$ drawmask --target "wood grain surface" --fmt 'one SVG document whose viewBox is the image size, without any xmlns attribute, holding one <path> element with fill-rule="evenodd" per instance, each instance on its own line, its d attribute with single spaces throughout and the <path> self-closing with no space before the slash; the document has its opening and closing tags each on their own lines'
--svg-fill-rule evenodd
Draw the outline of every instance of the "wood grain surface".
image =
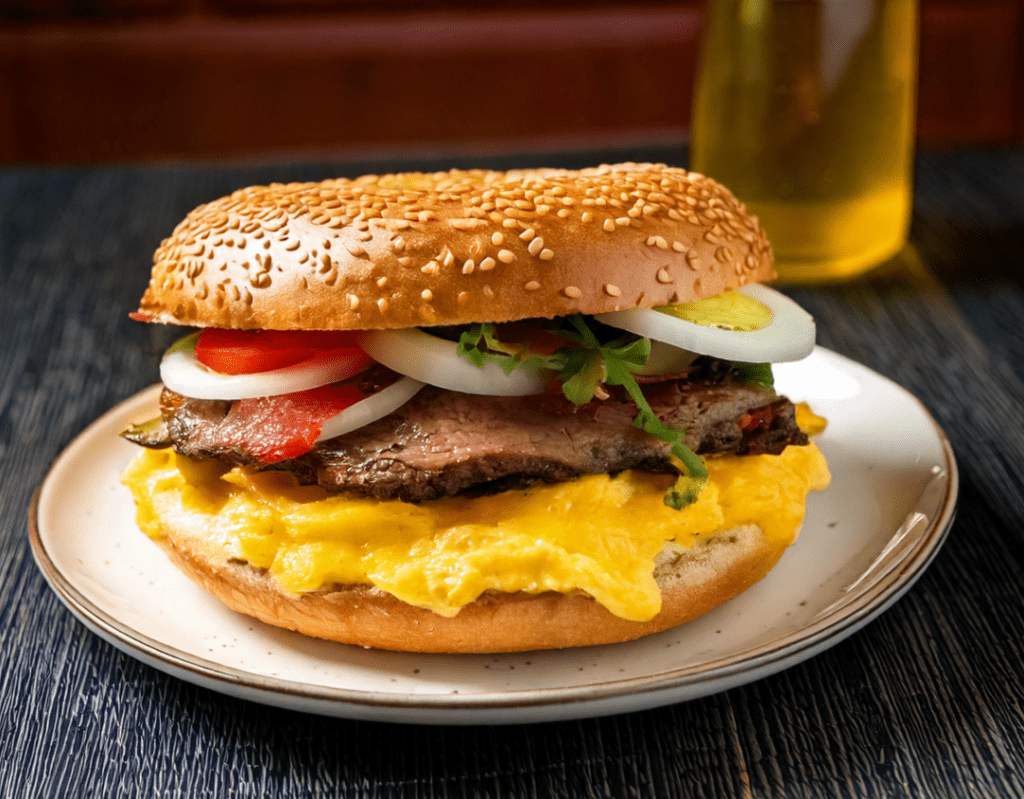
<svg viewBox="0 0 1024 799">
<path fill-rule="evenodd" d="M 920 158 L 913 236 L 919 251 L 857 283 L 791 291 L 818 318 L 820 342 L 892 378 L 917 395 L 947 431 L 960 461 L 962 488 L 958 517 L 944 550 L 908 596 L 864 630 L 811 661 L 764 680 L 698 701 L 610 718 L 526 726 L 458 728 L 416 727 L 336 720 L 270 708 L 219 695 L 158 673 L 93 636 L 64 609 L 33 564 L 26 537 L 26 514 L 32 492 L 62 448 L 103 411 L 156 380 L 158 357 L 175 332 L 127 320 L 145 286 L 153 248 L 193 206 L 247 184 L 419 167 L 471 166 L 464 162 L 304 164 L 0 171 L 0 797 L 732 797 L 1024 797 L 1024 369 L 1024 149 L 924 155 Z M 581 165 L 624 157 L 682 162 L 680 152 L 650 150 L 475 161 L 484 166 Z"/>
</svg>

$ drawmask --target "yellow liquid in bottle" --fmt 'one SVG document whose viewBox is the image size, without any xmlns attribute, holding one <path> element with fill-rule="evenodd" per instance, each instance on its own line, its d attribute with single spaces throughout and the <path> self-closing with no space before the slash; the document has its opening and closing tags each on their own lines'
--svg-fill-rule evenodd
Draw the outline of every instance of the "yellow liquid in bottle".
<svg viewBox="0 0 1024 799">
<path fill-rule="evenodd" d="M 773 246 L 781 279 L 792 281 L 830 280 L 859 274 L 895 255 L 905 242 L 911 212 L 914 94 L 916 67 L 916 0 L 710 0 L 695 99 L 690 168 L 715 178 L 733 191 L 759 218 Z"/>
</svg>

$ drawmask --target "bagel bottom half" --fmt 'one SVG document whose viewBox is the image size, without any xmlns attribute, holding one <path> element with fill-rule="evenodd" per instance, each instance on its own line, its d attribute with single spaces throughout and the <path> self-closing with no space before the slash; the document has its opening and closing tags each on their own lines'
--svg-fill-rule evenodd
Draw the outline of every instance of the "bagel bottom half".
<svg viewBox="0 0 1024 799">
<path fill-rule="evenodd" d="M 662 504 L 665 475 L 592 476 L 518 495 L 485 497 L 485 506 L 458 497 L 436 508 L 325 496 L 320 488 L 288 487 L 284 475 L 231 470 L 214 462 L 197 463 L 167 451 L 144 451 L 131 463 L 123 479 L 135 495 L 139 525 L 193 581 L 235 611 L 311 636 L 365 647 L 418 652 L 505 652 L 580 646 L 631 640 L 682 624 L 736 596 L 765 576 L 796 537 L 803 519 L 807 492 L 826 486 L 829 471 L 814 444 L 790 448 L 782 455 L 709 458 L 711 481 L 696 504 L 677 512 Z M 457 519 L 474 527 L 480 506 L 492 515 L 474 541 L 493 552 L 482 566 L 473 547 L 460 551 L 468 539 L 434 525 L 426 537 L 403 539 L 389 528 Z M 346 539 L 325 558 L 307 554 L 320 551 L 324 536 Z M 371 513 L 355 538 L 343 525 Z M 375 546 L 384 553 L 361 571 L 352 562 L 370 562 Z M 459 593 L 468 573 L 473 583 L 470 593 Z"/>
<path fill-rule="evenodd" d="M 284 593 L 267 571 L 222 558 L 218 560 L 203 556 L 205 548 L 189 531 L 177 530 L 157 541 L 178 568 L 230 608 L 264 622 L 315 637 L 377 649 L 441 653 L 492 653 L 536 650 L 624 642 L 684 624 L 736 596 L 767 575 L 783 551 L 771 548 L 758 526 L 748 525 L 721 532 L 681 554 L 667 547 L 659 557 L 655 573 L 661 593 L 661 610 L 651 620 L 639 622 L 616 617 L 591 597 L 580 592 L 565 594 L 549 591 L 538 594 L 486 592 L 450 618 L 408 604 L 373 586 L 330 586 L 297 596 Z"/>
</svg>

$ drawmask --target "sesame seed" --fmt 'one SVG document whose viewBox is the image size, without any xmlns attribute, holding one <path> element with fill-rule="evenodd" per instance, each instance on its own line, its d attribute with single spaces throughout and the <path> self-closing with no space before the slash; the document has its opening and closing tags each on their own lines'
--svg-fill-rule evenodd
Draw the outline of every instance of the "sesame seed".
<svg viewBox="0 0 1024 799">
<path fill-rule="evenodd" d="M 620 217 L 615 219 L 615 224 L 619 226 L 628 226 L 632 220 L 628 217 Z"/>
<path fill-rule="evenodd" d="M 603 287 L 604 291 L 610 296 L 617 297 L 621 295 L 621 290 L 616 286 L 612 284 L 605 284 Z"/>
<path fill-rule="evenodd" d="M 540 283 L 536 281 L 530 281 L 525 284 L 524 287 L 527 291 L 534 291 L 540 289 Z"/>
<path fill-rule="evenodd" d="M 389 305 L 389 302 L 387 298 L 379 298 L 377 304 L 379 309 L 382 313 L 386 311 Z"/>
<path fill-rule="evenodd" d="M 355 242 L 347 241 L 345 243 L 345 247 L 350 254 L 355 257 L 365 257 L 367 254 L 365 249 L 359 244 Z"/>
<path fill-rule="evenodd" d="M 439 271 L 439 265 L 435 261 L 431 261 L 422 267 L 420 271 L 425 274 L 436 276 Z"/>
<path fill-rule="evenodd" d="M 671 244 L 671 249 L 678 253 L 682 253 L 686 252 L 686 248 L 681 242 L 675 241 Z"/>
<path fill-rule="evenodd" d="M 509 218 L 502 222 L 503 227 L 510 229 L 515 227 L 519 224 L 515 219 Z"/>
<path fill-rule="evenodd" d="M 673 279 L 669 272 L 667 268 L 663 267 L 656 272 L 656 278 L 659 283 L 665 284 L 669 283 L 673 281 Z"/>
<path fill-rule="evenodd" d="M 485 257 L 480 263 L 478 268 L 482 271 L 489 271 L 495 268 L 497 264 L 494 258 L 490 257 Z"/>
<path fill-rule="evenodd" d="M 504 235 L 500 232 L 496 232 L 492 234 L 491 241 L 493 245 L 497 246 L 503 244 L 504 240 Z"/>
<path fill-rule="evenodd" d="M 592 213 L 586 210 L 581 216 L 581 221 L 584 223 L 588 223 L 592 221 L 593 217 Z"/>
<path fill-rule="evenodd" d="M 383 276 L 376 280 L 376 284 L 379 288 L 383 288 L 387 285 L 388 281 L 387 276 Z"/>
<path fill-rule="evenodd" d="M 488 285 L 484 285 L 483 292 L 486 298 L 491 299 L 494 297 L 494 290 Z"/>
<path fill-rule="evenodd" d="M 475 269 L 475 262 L 471 259 L 464 262 L 462 269 L 462 274 L 469 275 L 467 274 L 472 274 Z"/>
<path fill-rule="evenodd" d="M 537 256 L 543 248 L 544 244 L 544 240 L 540 237 L 536 237 L 531 240 L 528 246 L 528 251 L 531 256 Z"/>
<path fill-rule="evenodd" d="M 544 261 L 551 260 L 554 256 L 554 252 L 550 249 L 544 248 L 539 254 L 539 258 Z"/>
<path fill-rule="evenodd" d="M 407 256 L 402 257 L 398 258 L 398 263 L 402 266 L 408 266 L 412 264 L 412 258 Z"/>
<path fill-rule="evenodd" d="M 532 240 L 536 234 L 536 232 L 533 228 L 527 227 L 519 236 L 519 238 L 524 241 L 528 242 Z"/>
<path fill-rule="evenodd" d="M 563 290 L 563 294 L 567 297 L 573 299 L 577 299 L 582 295 L 582 291 L 578 287 L 574 286 L 566 286 Z"/>
<path fill-rule="evenodd" d="M 512 263 L 515 259 L 515 255 L 509 250 L 505 249 L 501 249 L 498 253 L 498 259 L 504 263 Z"/>
<path fill-rule="evenodd" d="M 432 291 L 429 289 L 424 289 L 421 293 L 421 298 L 425 301 L 431 301 L 433 297 Z"/>
<path fill-rule="evenodd" d="M 360 302 L 359 298 L 353 294 L 348 294 L 347 297 L 350 310 L 354 311 L 358 310 Z"/>
<path fill-rule="evenodd" d="M 606 218 L 603 224 L 603 230 L 610 232 L 616 230 L 616 225 L 612 218 Z"/>
</svg>

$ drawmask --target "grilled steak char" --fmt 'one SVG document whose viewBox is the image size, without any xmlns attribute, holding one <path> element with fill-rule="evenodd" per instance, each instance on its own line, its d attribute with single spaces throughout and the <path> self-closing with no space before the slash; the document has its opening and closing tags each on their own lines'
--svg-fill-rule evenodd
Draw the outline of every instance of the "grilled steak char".
<svg viewBox="0 0 1024 799">
<path fill-rule="evenodd" d="M 426 385 L 412 400 L 390 415 L 353 432 L 319 443 L 308 454 L 272 465 L 293 472 L 300 481 L 369 496 L 416 501 L 454 495 L 467 490 L 486 491 L 520 487 L 536 480 L 559 481 L 590 473 L 613 473 L 633 468 L 662 473 L 675 473 L 667 444 L 634 427 L 635 406 L 623 392 L 578 408 L 556 396 L 526 397 L 471 396 Z M 807 438 L 796 425 L 793 404 L 761 386 L 745 382 L 724 363 L 702 358 L 685 378 L 644 385 L 645 396 L 657 416 L 675 429 L 686 429 L 686 445 L 699 454 L 730 452 L 738 454 L 779 453 L 789 444 L 806 444 Z M 218 446 L 216 428 L 231 407 L 228 401 L 187 399 L 165 389 L 162 401 L 165 431 L 177 452 L 192 456 L 215 457 L 237 464 L 262 465 L 242 449 Z"/>
</svg>

